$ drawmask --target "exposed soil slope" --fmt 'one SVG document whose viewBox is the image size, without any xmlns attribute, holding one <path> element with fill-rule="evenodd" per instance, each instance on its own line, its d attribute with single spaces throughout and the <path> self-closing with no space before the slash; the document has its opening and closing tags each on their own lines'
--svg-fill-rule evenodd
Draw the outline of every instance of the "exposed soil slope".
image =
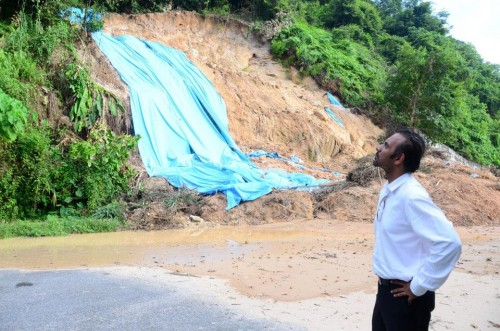
<svg viewBox="0 0 500 331">
<path fill-rule="evenodd" d="M 173 192 L 164 179 L 150 179 L 142 172 L 136 182 L 144 185 L 140 203 L 132 204 L 129 217 L 133 227 L 146 229 L 223 224 L 248 223 L 252 224 L 285 221 L 292 219 L 326 218 L 354 221 L 371 221 L 375 210 L 377 195 L 383 179 L 376 176 L 364 186 L 345 181 L 345 175 L 360 166 L 358 159 L 374 153 L 377 141 L 384 133 L 367 118 L 330 105 L 324 91 L 309 79 L 300 79 L 295 71 L 283 67 L 272 59 L 268 45 L 255 38 L 244 23 L 204 18 L 192 12 L 173 12 L 131 16 L 113 15 L 105 19 L 104 32 L 114 35 L 130 35 L 158 42 L 180 50 L 209 78 L 226 102 L 231 135 L 244 152 L 261 149 L 288 157 L 296 154 L 309 168 L 327 168 L 344 174 L 339 177 L 327 172 L 315 170 L 304 171 L 316 176 L 333 180 L 334 184 L 312 193 L 291 191 L 274 192 L 255 201 L 245 203 L 229 211 L 225 211 L 225 196 L 219 195 L 203 198 L 195 204 L 172 212 L 164 202 Z M 487 169 L 475 169 L 468 165 L 453 162 L 435 153 L 425 158 L 422 169 L 417 176 L 454 223 L 462 225 L 500 224 L 500 181 Z M 128 90 L 109 63 L 95 46 L 91 45 L 87 50 L 85 57 L 97 82 L 118 95 L 128 105 Z M 295 172 L 299 169 L 283 162 L 267 158 L 261 158 L 254 161 L 263 168 L 280 168 Z M 344 123 L 344 128 L 330 118 L 324 109 L 328 105 Z M 189 215 L 199 216 L 204 220 L 190 219 Z M 365 165 L 370 163 L 370 158 L 364 158 Z M 368 169 L 373 173 L 368 165 L 360 169 Z"/>
</svg>

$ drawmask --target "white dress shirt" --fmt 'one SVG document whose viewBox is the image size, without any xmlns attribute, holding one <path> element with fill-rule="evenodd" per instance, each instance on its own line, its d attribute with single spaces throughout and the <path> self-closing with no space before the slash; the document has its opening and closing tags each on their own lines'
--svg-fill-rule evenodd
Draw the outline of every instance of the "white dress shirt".
<svg viewBox="0 0 500 331">
<path fill-rule="evenodd" d="M 375 246 L 373 256 L 373 270 L 376 275 L 385 279 L 397 279 L 405 281 L 411 281 L 410 289 L 417 296 L 421 296 L 427 291 L 433 291 L 440 287 L 446 280 L 454 267 L 461 254 L 461 242 L 451 222 L 449 222 L 444 214 L 432 201 L 428 193 L 412 174 L 406 173 L 390 183 L 386 183 L 380 193 L 377 213 L 374 220 L 375 236 Z"/>
</svg>

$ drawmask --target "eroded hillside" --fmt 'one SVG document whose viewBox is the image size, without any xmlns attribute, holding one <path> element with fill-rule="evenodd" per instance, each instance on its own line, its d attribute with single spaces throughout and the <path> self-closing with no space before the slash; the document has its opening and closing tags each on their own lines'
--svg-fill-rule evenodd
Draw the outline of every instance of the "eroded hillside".
<svg viewBox="0 0 500 331">
<path fill-rule="evenodd" d="M 245 152 L 261 149 L 288 157 L 296 154 L 308 168 L 326 168 L 344 174 L 340 177 L 317 169 L 304 171 L 319 177 L 331 179 L 334 183 L 312 193 L 301 191 L 278 191 L 252 202 L 245 203 L 229 211 L 225 210 L 225 197 L 221 195 L 205 197 L 195 205 L 172 214 L 164 202 L 172 190 L 163 179 L 149 179 L 143 171 L 137 179 L 144 187 L 143 202 L 130 209 L 129 217 L 133 227 L 151 229 L 200 225 L 277 222 L 293 219 L 327 218 L 354 221 L 371 221 L 382 179 L 366 166 L 373 179 L 365 187 L 345 181 L 345 174 L 363 165 L 356 160 L 373 153 L 383 131 L 366 118 L 332 106 L 322 90 L 310 79 L 300 79 L 296 72 L 284 68 L 272 59 L 268 45 L 254 37 L 244 23 L 205 18 L 190 12 L 169 12 L 157 14 L 137 15 L 115 15 L 105 18 L 104 32 L 113 35 L 130 35 L 158 42 L 183 51 L 192 62 L 203 71 L 222 96 L 227 106 L 230 132 L 241 149 Z M 417 176 L 454 223 L 463 225 L 500 224 L 500 181 L 488 169 L 478 169 L 452 162 L 435 153 L 426 157 L 422 170 Z M 96 47 L 91 45 L 83 56 L 91 66 L 93 75 L 98 83 L 115 93 L 128 105 L 128 90 L 116 73 Z M 254 161 L 263 168 L 281 168 L 290 171 L 300 170 L 284 162 L 262 157 Z M 343 123 L 343 128 L 325 112 L 324 106 L 329 106 Z M 188 215 L 201 216 L 192 223 Z M 365 158 L 365 165 L 370 163 L 369 158 Z"/>
</svg>

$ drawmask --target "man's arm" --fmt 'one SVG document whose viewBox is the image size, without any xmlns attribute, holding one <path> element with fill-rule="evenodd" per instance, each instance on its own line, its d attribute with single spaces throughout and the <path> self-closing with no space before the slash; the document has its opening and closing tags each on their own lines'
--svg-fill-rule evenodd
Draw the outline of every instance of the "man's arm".
<svg viewBox="0 0 500 331">
<path fill-rule="evenodd" d="M 462 246 L 459 238 L 452 224 L 446 217 L 442 211 L 433 203 L 428 195 L 417 195 L 409 200 L 406 211 L 412 227 L 415 232 L 421 239 L 424 245 L 428 246 L 428 250 L 429 254 L 425 257 L 425 262 L 413 278 L 409 286 L 412 293 L 417 296 L 421 296 L 427 291 L 433 291 L 439 288 L 446 280 L 453 269 L 460 256 Z"/>
</svg>

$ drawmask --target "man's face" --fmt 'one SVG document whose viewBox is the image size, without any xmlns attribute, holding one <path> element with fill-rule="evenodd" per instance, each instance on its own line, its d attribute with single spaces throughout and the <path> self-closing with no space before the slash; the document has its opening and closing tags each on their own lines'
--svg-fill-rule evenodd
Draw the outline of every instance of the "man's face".
<svg viewBox="0 0 500 331">
<path fill-rule="evenodd" d="M 404 136 L 398 133 L 396 133 L 391 136 L 385 140 L 385 142 L 377 147 L 376 150 L 377 151 L 374 158 L 373 163 L 374 166 L 382 168 L 386 173 L 391 171 L 394 167 L 394 163 L 397 158 L 392 158 L 393 155 L 397 147 L 405 140 Z"/>
</svg>

